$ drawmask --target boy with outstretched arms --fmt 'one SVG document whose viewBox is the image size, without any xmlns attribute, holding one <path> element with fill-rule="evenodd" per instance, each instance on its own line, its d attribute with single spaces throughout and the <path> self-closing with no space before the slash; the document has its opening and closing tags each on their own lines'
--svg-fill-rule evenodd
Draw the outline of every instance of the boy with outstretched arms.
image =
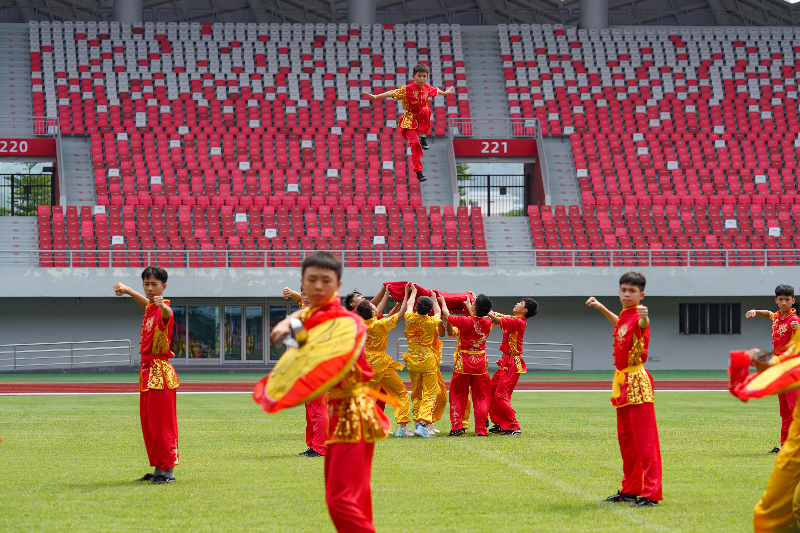
<svg viewBox="0 0 800 533">
<path fill-rule="evenodd" d="M 396 327 L 398 319 L 405 315 L 408 301 L 413 286 L 409 284 L 405 289 L 404 299 L 401 304 L 397 307 L 385 318 L 377 318 L 377 308 L 367 300 L 363 300 L 356 306 L 356 313 L 364 319 L 368 326 L 367 337 L 365 348 L 368 361 L 374 371 L 374 375 L 367 385 L 372 389 L 377 390 L 381 388 L 397 401 L 398 405 L 394 410 L 394 415 L 399 427 L 396 437 L 409 437 L 415 434 L 405 427 L 409 421 L 409 400 L 407 391 L 404 384 L 397 371 L 403 369 L 404 365 L 395 361 L 386 352 L 388 341 L 388 332 Z M 386 291 L 383 300 L 383 305 L 388 295 Z"/>
<path fill-rule="evenodd" d="M 759 316 L 771 319 L 772 325 L 772 339 L 773 349 L 780 362 L 780 355 L 784 353 L 784 348 L 789 342 L 793 334 L 798 328 L 798 316 L 793 306 L 795 302 L 793 287 L 788 285 L 778 285 L 775 290 L 775 302 L 779 309 L 775 311 L 750 309 L 744 316 L 749 319 Z M 772 449 L 771 453 L 779 452 L 787 437 L 796 403 L 797 389 L 778 394 L 781 422 L 780 445 Z"/>
<path fill-rule="evenodd" d="M 631 502 L 633 506 L 642 507 L 657 506 L 662 499 L 662 470 L 660 450 L 654 407 L 653 379 L 643 366 L 647 359 L 650 333 L 648 308 L 639 304 L 645 295 L 646 278 L 640 272 L 626 272 L 619 280 L 619 295 L 623 308 L 619 315 L 615 315 L 594 297 L 589 298 L 585 304 L 601 311 L 613 326 L 614 363 L 616 368 L 612 384 L 612 395 L 611 402 L 616 408 L 618 437 L 623 463 L 622 489 L 604 501 L 611 502 Z"/>
<path fill-rule="evenodd" d="M 500 348 L 503 357 L 498 362 L 499 368 L 492 377 L 490 387 L 490 402 L 489 415 L 494 425 L 489 431 L 495 433 L 506 435 L 521 435 L 521 430 L 515 412 L 509 401 L 519 379 L 520 374 L 527 372 L 527 366 L 522 358 L 524 335 L 528 318 L 535 316 L 538 310 L 538 303 L 530 298 L 524 298 L 512 309 L 513 315 L 505 315 L 493 312 L 489 313 L 492 323 L 500 326 L 503 332 L 503 338 Z"/>
<path fill-rule="evenodd" d="M 149 481 L 153 484 L 163 484 L 176 482 L 173 471 L 179 461 L 176 404 L 176 389 L 179 385 L 178 377 L 168 359 L 175 355 L 170 348 L 174 320 L 169 300 L 162 298 L 167 285 L 168 274 L 164 268 L 149 265 L 141 274 L 145 296 L 121 283 L 115 283 L 114 291 L 117 296 L 130 295 L 144 310 L 140 348 L 141 357 L 139 386 L 140 396 L 140 418 L 145 445 L 150 463 L 155 472 L 146 474 L 138 481 Z"/>
<path fill-rule="evenodd" d="M 314 458 L 324 456 L 328 420 L 327 417 L 326 394 L 323 394 L 305 404 L 306 418 L 306 438 L 307 450 L 299 453 L 301 457 Z M 301 287 L 301 292 L 295 291 L 286 286 L 283 290 L 283 298 L 287 299 L 291 298 L 298 303 L 299 309 L 304 309 L 309 305 L 309 301 Z"/>
<path fill-rule="evenodd" d="M 365 300 L 364 296 L 356 289 L 344 297 L 343 305 L 347 310 L 354 311 L 359 303 Z M 386 286 L 382 286 L 378 294 L 371 300 L 369 302 L 378 308 L 378 318 L 383 318 L 383 311 L 387 300 L 386 296 L 388 295 Z"/>
<path fill-rule="evenodd" d="M 416 302 L 413 309 L 406 311 L 405 318 L 406 328 L 405 335 L 408 341 L 407 352 L 404 356 L 408 369 L 412 387 L 413 411 L 412 417 L 416 423 L 414 432 L 416 436 L 428 438 L 432 436 L 427 429 L 428 424 L 432 422 L 438 388 L 437 369 L 439 362 L 434 346 L 441 326 L 441 312 L 433 292 L 433 298 L 423 296 L 417 299 L 417 288 L 413 285 L 409 299 Z M 428 315 L 433 310 L 433 316 Z"/>
<path fill-rule="evenodd" d="M 365 335 L 346 341 L 359 343 L 359 354 L 346 374 L 328 393 L 328 427 L 325 454 L 325 475 L 326 501 L 332 521 L 339 533 L 374 533 L 370 480 L 374 443 L 388 435 L 389 421 L 377 407 L 367 385 L 374 374 L 363 349 Z M 309 307 L 295 312 L 272 328 L 271 337 L 274 343 L 292 333 L 291 319 L 301 320 L 308 336 L 314 328 L 323 327 L 340 317 L 354 317 L 341 304 L 337 291 L 341 285 L 342 263 L 328 252 L 317 252 L 307 257 L 302 264 L 302 288 L 309 301 Z"/>
<path fill-rule="evenodd" d="M 421 160 L 423 148 L 426 151 L 429 147 L 426 136 L 430 126 L 431 110 L 428 106 L 428 98 L 440 95 L 446 96 L 452 93 L 453 86 L 444 91 L 427 84 L 430 70 L 428 66 L 423 64 L 418 64 L 413 67 L 412 79 L 407 85 L 394 90 L 375 95 L 365 92 L 364 94 L 373 100 L 382 99 L 390 97 L 396 100 L 401 100 L 405 112 L 401 117 L 398 125 L 404 138 L 410 144 L 412 159 L 412 169 L 420 183 L 427 180 L 422 171 L 423 167 Z"/>
<path fill-rule="evenodd" d="M 475 298 L 474 307 L 468 296 L 464 304 L 470 316 L 451 315 L 446 305 L 442 310 L 444 320 L 458 329 L 459 346 L 456 352 L 450 393 L 451 415 L 451 435 L 463 434 L 462 422 L 469 396 L 471 390 L 475 422 L 475 433 L 480 436 L 487 436 L 486 424 L 489 407 L 489 390 L 488 363 L 485 353 L 486 340 L 492 328 L 492 321 L 487 315 L 492 311 L 492 302 L 486 295 L 480 294 Z"/>
</svg>

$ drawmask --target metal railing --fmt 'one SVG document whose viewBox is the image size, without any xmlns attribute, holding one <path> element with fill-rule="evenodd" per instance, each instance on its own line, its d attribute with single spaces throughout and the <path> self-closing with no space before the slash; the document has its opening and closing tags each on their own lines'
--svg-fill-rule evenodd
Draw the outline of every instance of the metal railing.
<svg viewBox="0 0 800 533">
<path fill-rule="evenodd" d="M 133 352 L 131 342 L 128 338 L 118 340 L 108 340 L 46 343 L 8 344 L 0 345 L 0 370 L 16 370 L 24 368 L 45 367 L 63 367 L 67 366 L 72 369 L 76 367 L 84 368 L 88 365 L 133 365 Z"/>
<path fill-rule="evenodd" d="M 622 267 L 634 266 L 643 267 L 684 266 L 696 267 L 757 266 L 800 266 L 800 249 L 663 249 L 659 250 L 615 249 L 543 249 L 527 248 L 494 250 L 431 250 L 408 249 L 398 250 L 325 250 L 340 258 L 345 266 L 350 268 L 369 267 L 423 268 L 436 267 L 505 267 L 509 266 Z M 148 265 L 157 265 L 174 268 L 230 268 L 299 267 L 306 256 L 321 250 L 303 250 L 23 250 L 0 250 L 0 264 L 7 266 L 55 268 L 141 268 Z"/>
<path fill-rule="evenodd" d="M 484 139 L 495 138 L 502 139 L 532 137 L 536 137 L 537 119 L 527 119 L 521 118 L 509 119 L 501 118 L 497 119 L 455 118 L 448 118 L 449 127 L 453 137 L 458 138 L 473 138 Z"/>
<path fill-rule="evenodd" d="M 521 357 L 528 367 L 539 367 L 544 370 L 573 370 L 574 362 L 574 346 L 570 344 L 523 342 L 523 353 Z M 487 340 L 485 353 L 489 364 L 495 364 L 504 356 L 500 351 L 501 342 Z M 456 339 L 442 339 L 442 345 L 443 360 L 455 352 L 456 346 Z M 394 360 L 399 361 L 400 355 L 408 346 L 407 339 L 399 336 L 396 347 L 396 353 L 392 355 Z M 544 353 L 553 354 L 569 354 L 568 356 L 564 355 L 532 355 Z"/>
<path fill-rule="evenodd" d="M 710 9 L 674 9 L 666 10 L 636 9 L 635 5 L 617 7 L 608 11 L 608 23 L 612 26 L 654 25 L 661 26 L 800 26 L 800 9 L 755 9 L 751 10 L 733 9 L 716 10 Z M 473 25 L 519 24 L 523 23 L 572 25 L 579 20 L 579 9 L 546 9 L 494 10 L 484 11 L 477 9 L 382 9 L 376 11 L 376 22 L 382 24 L 426 23 Z M 273 23 L 347 23 L 347 11 L 343 9 L 332 10 L 308 8 L 278 9 L 185 9 L 170 7 L 143 10 L 143 21 L 148 22 Z M 25 23 L 32 21 L 75 21 L 96 22 L 113 20 L 113 8 L 90 9 L 81 7 L 29 7 L 9 6 L 0 10 L 0 22 Z"/>
<path fill-rule="evenodd" d="M 6 137 L 13 138 L 36 137 L 57 137 L 60 133 L 59 123 L 57 118 L 53 118 L 32 116 L 0 116 L 0 138 Z"/>
</svg>

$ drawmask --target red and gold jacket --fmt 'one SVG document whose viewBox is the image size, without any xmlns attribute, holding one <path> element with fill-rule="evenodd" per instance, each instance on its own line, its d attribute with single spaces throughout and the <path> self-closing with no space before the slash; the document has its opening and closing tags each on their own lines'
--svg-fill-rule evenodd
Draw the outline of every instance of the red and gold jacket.
<svg viewBox="0 0 800 533">
<path fill-rule="evenodd" d="M 525 318 L 512 315 L 494 314 L 502 320 L 500 326 L 503 331 L 503 339 L 500 348 L 500 350 L 503 355 L 498 364 L 502 369 L 514 368 L 518 374 L 527 372 L 527 366 L 521 356 L 523 352 L 523 338 L 527 323 Z"/>
<path fill-rule="evenodd" d="M 800 320 L 795 310 L 792 308 L 785 318 L 780 316 L 780 311 L 770 314 L 770 318 L 772 322 L 772 341 L 777 360 L 780 361 L 784 360 L 781 356 L 785 351 L 792 338 L 794 331 L 791 326 L 792 322 Z"/>
<path fill-rule="evenodd" d="M 143 319 L 140 348 L 141 360 L 139 390 L 145 392 L 151 389 L 161 390 L 165 388 L 174 389 L 179 386 L 177 374 L 168 359 L 174 357 L 174 353 L 170 349 L 171 339 L 174 323 L 174 313 L 171 313 L 170 318 L 165 322 L 161 314 L 161 308 L 151 303 L 146 306 Z M 165 305 L 170 306 L 170 300 L 164 300 Z"/>
<path fill-rule="evenodd" d="M 392 91 L 392 97 L 396 100 L 402 100 L 403 108 L 405 112 L 402 116 L 399 125 L 400 128 L 407 129 L 418 129 L 419 125 L 418 116 L 422 109 L 428 107 L 428 98 L 438 95 L 438 89 L 426 83 L 421 87 L 413 80 L 407 85 L 399 88 Z"/>
<path fill-rule="evenodd" d="M 612 386 L 612 394 L 611 403 L 616 407 L 654 402 L 653 383 L 652 377 L 643 366 L 647 359 L 650 331 L 649 326 L 643 329 L 639 324 L 640 318 L 636 307 L 623 309 L 614 328 L 614 357 L 615 371 Z"/>
</svg>

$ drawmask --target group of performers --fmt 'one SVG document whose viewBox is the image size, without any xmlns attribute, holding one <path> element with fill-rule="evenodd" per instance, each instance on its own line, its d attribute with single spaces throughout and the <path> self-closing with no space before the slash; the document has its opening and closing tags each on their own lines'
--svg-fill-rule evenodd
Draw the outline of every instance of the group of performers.
<svg viewBox="0 0 800 533">
<path fill-rule="evenodd" d="M 332 521 L 339 532 L 373 532 L 370 479 L 374 443 L 390 435 L 390 424 L 383 410 L 384 401 L 393 405 L 398 437 L 432 437 L 437 431 L 433 424 L 441 419 L 449 396 L 440 369 L 443 337 L 457 338 L 449 395 L 451 436 L 463 436 L 468 425 L 471 395 L 476 435 L 486 436 L 489 418 L 495 424 L 488 432 L 519 436 L 521 431 L 510 401 L 517 379 L 527 370 L 521 356 L 526 321 L 538 312 L 536 301 L 524 297 L 507 316 L 492 311 L 492 302 L 486 295 L 437 293 L 406 282 L 386 283 L 371 302 L 356 291 L 346 296 L 344 307 L 338 294 L 342 272 L 341 261 L 327 252 L 317 252 L 303 261 L 301 293 L 286 289 L 283 296 L 298 300 L 301 308 L 271 329 L 271 341 L 291 345 L 269 376 L 258 383 L 252 397 L 268 414 L 302 404 L 307 408 L 307 457 L 324 456 L 326 499 Z M 652 508 L 662 500 L 660 447 L 654 409 L 653 378 L 643 367 L 647 359 L 650 333 L 648 308 L 642 305 L 646 280 L 641 273 L 629 272 L 621 276 L 619 294 L 623 309 L 617 316 L 592 296 L 586 303 L 602 312 L 613 326 L 614 370 L 611 403 L 616 408 L 618 437 L 623 464 L 622 488 L 605 501 Z M 778 393 L 783 421 L 775 468 L 766 490 L 754 511 L 755 532 L 800 530 L 800 428 L 798 424 L 795 389 L 800 385 L 800 334 L 791 285 L 776 287 L 777 312 L 751 309 L 745 317 L 764 316 L 773 323 L 773 352 L 751 350 L 731 353 L 731 392 L 743 401 Z M 142 274 L 144 295 L 119 282 L 113 287 L 116 295 L 129 295 L 143 307 L 140 380 L 140 417 L 146 450 L 153 471 L 139 479 L 156 485 L 175 483 L 174 468 L 179 462 L 176 393 L 180 381 L 169 361 L 174 314 L 163 295 L 169 277 L 163 268 L 148 266 Z M 402 356 L 408 368 L 412 388 L 410 397 L 398 372 L 404 366 L 386 353 L 388 333 L 404 318 L 409 350 Z M 484 344 L 494 324 L 503 328 L 502 357 L 497 371 L 490 380 Z M 383 313 L 390 295 L 397 303 L 388 314 Z"/>
</svg>

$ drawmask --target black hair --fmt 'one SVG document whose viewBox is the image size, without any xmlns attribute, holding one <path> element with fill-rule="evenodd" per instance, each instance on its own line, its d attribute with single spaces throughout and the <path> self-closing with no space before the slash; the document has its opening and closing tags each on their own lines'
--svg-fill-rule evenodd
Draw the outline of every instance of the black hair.
<svg viewBox="0 0 800 533">
<path fill-rule="evenodd" d="M 475 311 L 477 317 L 483 317 L 487 315 L 492 309 L 492 303 L 491 299 L 487 296 L 483 294 L 479 294 L 476 298 L 474 303 L 474 307 Z"/>
<path fill-rule="evenodd" d="M 365 300 L 356 305 L 355 312 L 357 314 L 366 321 L 373 318 L 373 311 L 371 303 Z"/>
<path fill-rule="evenodd" d="M 348 294 L 347 294 L 344 299 L 344 305 L 347 310 L 354 310 L 354 309 L 353 305 L 352 307 L 353 301 L 356 295 L 361 295 L 361 294 L 357 289 L 353 289 L 355 290 Z"/>
<path fill-rule="evenodd" d="M 418 63 L 413 67 L 412 76 L 418 73 L 423 72 L 429 75 L 430 71 L 430 70 L 428 66 L 424 64 L 420 63 Z"/>
<path fill-rule="evenodd" d="M 538 311 L 538 303 L 534 300 L 530 298 L 523 298 L 522 301 L 524 303 L 526 310 L 526 318 L 532 317 L 536 315 Z"/>
<path fill-rule="evenodd" d="M 426 315 L 430 313 L 433 308 L 433 301 L 430 297 L 426 296 L 422 296 L 417 299 L 416 304 L 417 313 L 421 315 Z"/>
<path fill-rule="evenodd" d="M 776 297 L 779 296 L 787 296 L 794 297 L 794 289 L 791 285 L 781 284 L 776 287 L 775 292 Z"/>
<path fill-rule="evenodd" d="M 307 268 L 311 267 L 315 267 L 327 270 L 331 270 L 335 272 L 338 281 L 341 279 L 343 268 L 340 260 L 328 252 L 316 252 L 308 256 L 303 262 L 301 274 L 303 276 Z"/>
<path fill-rule="evenodd" d="M 141 276 L 143 281 L 152 276 L 163 283 L 167 283 L 168 277 L 168 273 L 164 268 L 157 266 L 149 266 L 144 269 Z"/>
<path fill-rule="evenodd" d="M 646 284 L 646 278 L 642 273 L 630 271 L 623 274 L 619 280 L 619 285 L 627 284 L 638 287 L 640 291 L 644 292 Z"/>
</svg>

